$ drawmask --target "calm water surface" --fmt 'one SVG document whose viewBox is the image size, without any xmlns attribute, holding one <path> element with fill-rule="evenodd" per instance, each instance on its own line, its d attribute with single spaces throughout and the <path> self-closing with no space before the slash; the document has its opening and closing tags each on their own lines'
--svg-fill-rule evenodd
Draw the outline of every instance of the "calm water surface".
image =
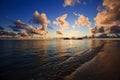
<svg viewBox="0 0 120 80">
<path fill-rule="evenodd" d="M 73 72 L 74 70 L 83 64 L 91 59 L 100 51 L 104 44 L 104 41 L 84 40 L 47 40 L 43 41 L 35 40 L 28 41 L 16 40 L 1 40 L 0 43 L 0 75 L 1 79 L 6 80 L 62 80 L 66 76 Z"/>
</svg>

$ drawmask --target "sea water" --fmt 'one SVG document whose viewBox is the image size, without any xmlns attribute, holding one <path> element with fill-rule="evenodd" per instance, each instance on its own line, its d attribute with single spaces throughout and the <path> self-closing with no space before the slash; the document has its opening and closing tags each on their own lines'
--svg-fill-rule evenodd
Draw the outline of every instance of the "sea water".
<svg viewBox="0 0 120 80">
<path fill-rule="evenodd" d="M 1 40 L 0 43 L 0 75 L 1 79 L 6 80 L 56 80 L 60 79 L 61 80 L 66 76 L 73 72 L 75 69 L 91 59 L 99 52 L 102 47 L 104 43 L 104 41 L 86 40 Z"/>
</svg>

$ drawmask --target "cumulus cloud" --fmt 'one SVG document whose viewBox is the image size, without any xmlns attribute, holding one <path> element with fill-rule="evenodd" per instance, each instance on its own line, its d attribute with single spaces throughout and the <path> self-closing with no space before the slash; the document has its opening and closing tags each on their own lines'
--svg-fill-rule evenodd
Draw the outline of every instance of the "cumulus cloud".
<svg viewBox="0 0 120 80">
<path fill-rule="evenodd" d="M 91 24 L 91 21 L 90 23 L 89 18 L 81 14 L 78 14 L 74 13 L 75 16 L 78 16 L 78 18 L 75 22 L 76 25 L 77 23 L 77 26 L 80 26 L 78 27 L 83 26 L 88 26 L 88 28 Z"/>
<path fill-rule="evenodd" d="M 32 34 L 45 35 L 48 33 L 47 31 L 43 30 L 43 27 L 39 27 L 35 28 L 31 25 L 29 25 L 27 29 L 26 29 L 28 33 Z"/>
<path fill-rule="evenodd" d="M 59 31 L 61 31 L 69 27 L 69 23 L 66 21 L 67 15 L 68 14 L 63 14 L 63 15 L 58 17 L 57 19 L 56 17 L 56 21 L 53 21 L 53 24 L 58 25 L 60 27 Z"/>
<path fill-rule="evenodd" d="M 23 36 L 27 36 L 32 34 L 41 35 L 46 35 L 48 33 L 47 28 L 48 23 L 50 22 L 47 18 L 47 17 L 45 13 L 39 14 L 36 10 L 33 17 L 34 18 L 30 21 L 33 22 L 31 23 L 38 24 L 38 27 L 34 27 L 31 25 L 29 25 L 19 20 L 14 20 L 16 21 L 12 20 L 12 21 L 14 25 L 10 25 L 9 27 L 14 31 L 18 32 L 19 34 L 19 35 Z"/>
<path fill-rule="evenodd" d="M 8 31 L 4 30 L 1 26 L 0 29 L 0 35 L 7 35 L 10 36 L 8 35 L 15 36 L 13 35 L 25 37 L 28 36 L 40 35 L 44 35 L 48 34 L 47 27 L 49 27 L 49 28 L 53 30 L 53 28 L 49 26 L 48 26 L 48 22 L 49 24 L 50 20 L 48 20 L 46 14 L 45 13 L 41 13 L 41 14 L 37 11 L 35 11 L 33 18 L 30 20 L 31 22 L 38 25 L 38 27 L 34 27 L 31 25 L 25 23 L 20 20 L 13 20 L 7 17 L 6 18 L 13 23 L 13 25 L 9 25 L 9 26 L 12 30 L 13 31 Z"/>
<path fill-rule="evenodd" d="M 104 34 L 117 34 L 115 35 L 120 34 L 120 14 L 119 16 L 120 10 L 120 0 L 103 0 L 103 2 L 102 7 L 98 7 L 98 12 L 95 18 L 93 19 L 96 21 L 96 25 L 99 27 L 93 29 L 93 30 L 90 31 L 94 33 L 94 31 L 95 29 L 97 34 L 98 33 L 100 32 Z"/>
<path fill-rule="evenodd" d="M 48 33 L 47 29 L 49 22 L 50 24 L 50 19 L 49 21 L 45 13 L 41 13 L 41 14 L 37 11 L 35 11 L 34 15 L 31 21 L 32 23 L 37 24 L 40 26 L 37 28 L 32 27 L 31 25 L 27 28 L 28 32 L 41 35 L 45 35 Z"/>
<path fill-rule="evenodd" d="M 20 33 L 18 33 L 20 36 L 25 37 L 29 36 L 28 32 L 25 30 L 21 31 Z"/>
<path fill-rule="evenodd" d="M 38 24 L 42 26 L 42 30 L 48 31 L 47 30 L 47 26 L 49 22 L 50 24 L 50 20 L 48 20 L 46 14 L 45 13 L 41 13 L 41 14 L 37 11 L 35 11 L 33 18 L 31 21 L 33 23 Z"/>
<path fill-rule="evenodd" d="M 69 6 L 73 6 L 78 3 L 80 3 L 80 0 L 64 0 L 64 7 Z"/>
<path fill-rule="evenodd" d="M 99 11 L 97 15 L 94 19 L 96 22 L 98 26 L 113 26 L 117 25 L 120 26 L 120 0 L 104 0 L 103 3 L 103 5 L 104 9 L 100 10 Z"/>
</svg>

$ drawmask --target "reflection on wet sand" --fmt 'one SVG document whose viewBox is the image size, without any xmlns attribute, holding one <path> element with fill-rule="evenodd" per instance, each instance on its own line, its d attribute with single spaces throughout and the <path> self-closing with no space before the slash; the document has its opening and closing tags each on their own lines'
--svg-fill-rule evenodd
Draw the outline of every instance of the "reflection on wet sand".
<svg viewBox="0 0 120 80">
<path fill-rule="evenodd" d="M 64 79 L 69 80 L 120 80 L 120 76 L 119 78 L 120 74 L 119 75 L 120 71 L 120 65 L 119 61 L 120 57 L 119 51 L 120 47 L 120 41 L 106 41 L 106 42 L 102 51 L 96 56 L 91 60 L 80 67 L 72 74 L 67 77 L 70 77 L 66 79 L 66 78 Z"/>
<path fill-rule="evenodd" d="M 107 43 L 104 48 L 104 52 L 103 52 L 97 56 L 99 56 L 99 64 L 98 64 L 100 71 L 101 75 L 101 79 L 104 80 L 120 80 L 120 61 L 119 63 L 120 57 L 120 51 L 119 53 L 120 45 L 120 41 L 108 41 L 108 45 Z"/>
</svg>

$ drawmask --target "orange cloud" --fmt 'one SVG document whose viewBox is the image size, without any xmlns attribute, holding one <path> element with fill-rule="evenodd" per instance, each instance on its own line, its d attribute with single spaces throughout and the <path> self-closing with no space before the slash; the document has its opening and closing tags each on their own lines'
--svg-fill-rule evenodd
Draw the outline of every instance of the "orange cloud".
<svg viewBox="0 0 120 80">
<path fill-rule="evenodd" d="M 53 21 L 53 24 L 58 25 L 60 27 L 60 31 L 61 31 L 69 27 L 69 23 L 66 21 L 67 15 L 68 14 L 63 14 L 63 15 L 58 17 L 57 19 L 56 17 L 56 21 Z"/>
<path fill-rule="evenodd" d="M 103 3 L 103 5 L 104 9 L 99 11 L 97 15 L 94 19 L 96 22 L 98 26 L 113 26 L 117 25 L 120 26 L 120 0 L 104 0 Z"/>
<path fill-rule="evenodd" d="M 50 20 L 48 20 L 46 14 L 45 13 L 41 13 L 41 14 L 37 11 L 35 11 L 33 18 L 31 21 L 33 23 L 38 24 L 42 26 L 42 30 L 48 31 L 47 30 L 47 26 L 49 22 L 50 24 Z"/>
<path fill-rule="evenodd" d="M 82 26 L 88 26 L 88 28 L 91 24 L 91 21 L 90 23 L 89 18 L 84 16 L 85 15 L 79 14 L 74 13 L 77 17 L 78 15 L 78 18 L 75 22 L 76 25 L 76 22 L 79 27 Z"/>
<path fill-rule="evenodd" d="M 69 6 L 73 6 L 77 3 L 80 3 L 80 0 L 64 0 L 64 7 Z"/>
</svg>

